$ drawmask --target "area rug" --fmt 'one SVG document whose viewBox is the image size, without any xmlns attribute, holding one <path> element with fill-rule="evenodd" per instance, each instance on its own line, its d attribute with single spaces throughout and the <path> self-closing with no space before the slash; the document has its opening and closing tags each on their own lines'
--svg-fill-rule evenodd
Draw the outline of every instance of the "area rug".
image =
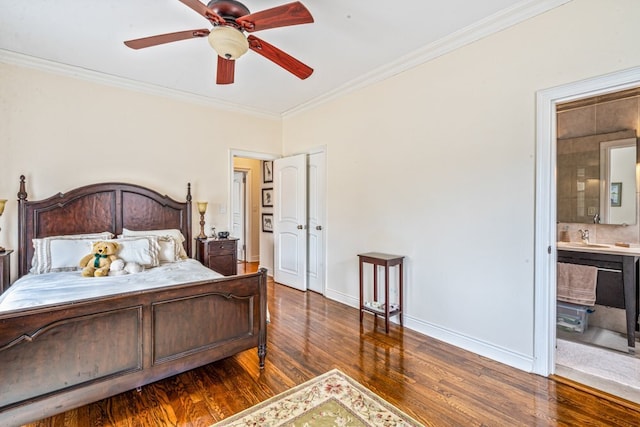
<svg viewBox="0 0 640 427">
<path fill-rule="evenodd" d="M 337 369 L 328 372 L 269 399 L 231 417 L 216 423 L 212 427 L 248 426 L 279 427 L 347 426 L 352 427 L 385 426 L 424 426 Z"/>
</svg>

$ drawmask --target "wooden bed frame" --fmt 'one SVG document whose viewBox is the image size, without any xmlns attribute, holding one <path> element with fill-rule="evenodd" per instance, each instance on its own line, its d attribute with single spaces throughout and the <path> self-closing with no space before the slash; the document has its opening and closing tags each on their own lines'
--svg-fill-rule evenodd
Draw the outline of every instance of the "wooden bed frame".
<svg viewBox="0 0 640 427">
<path fill-rule="evenodd" d="M 266 353 L 266 269 L 256 273 L 120 294 L 76 302 L 62 303 L 0 313 L 0 425 L 16 425 L 34 421 L 126 391 L 218 360 L 257 346 L 259 367 L 264 368 Z M 31 239 L 50 236 L 110 231 L 118 236 L 124 228 L 135 230 L 180 229 L 185 237 L 185 249 L 190 257 L 192 244 L 190 184 L 185 202 L 178 202 L 147 188 L 132 184 L 108 183 L 89 185 L 39 201 L 28 201 L 25 186 L 25 176 L 20 176 L 18 276 L 28 273 L 33 252 Z"/>
</svg>

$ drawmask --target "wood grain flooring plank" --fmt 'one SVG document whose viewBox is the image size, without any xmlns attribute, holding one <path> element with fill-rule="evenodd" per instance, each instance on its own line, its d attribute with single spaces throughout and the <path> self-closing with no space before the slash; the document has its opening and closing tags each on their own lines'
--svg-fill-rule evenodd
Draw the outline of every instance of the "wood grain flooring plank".
<svg viewBox="0 0 640 427">
<path fill-rule="evenodd" d="M 268 288 L 271 322 L 268 327 L 268 349 L 265 370 L 258 369 L 257 350 L 248 350 L 231 357 L 144 387 L 141 392 L 131 391 L 28 425 L 32 427 L 91 426 L 145 427 L 150 426 L 206 426 L 239 412 L 334 368 L 338 368 L 389 402 L 429 426 L 639 426 L 640 406 L 593 391 L 521 371 L 404 328 L 392 323 L 388 334 L 384 332 L 384 321 L 367 314 L 360 325 L 358 310 L 324 298 L 313 292 L 302 292 L 269 281 Z"/>
</svg>

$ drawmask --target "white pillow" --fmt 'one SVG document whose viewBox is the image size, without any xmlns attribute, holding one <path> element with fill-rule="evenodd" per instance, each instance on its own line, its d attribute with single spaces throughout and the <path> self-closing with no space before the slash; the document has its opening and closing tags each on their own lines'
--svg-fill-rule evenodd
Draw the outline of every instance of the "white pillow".
<svg viewBox="0 0 640 427">
<path fill-rule="evenodd" d="M 158 236 L 159 249 L 158 256 L 160 262 L 175 262 L 181 259 L 180 253 L 181 247 L 184 251 L 182 244 L 177 242 L 176 239 L 170 236 Z"/>
<path fill-rule="evenodd" d="M 186 240 L 184 236 L 179 229 L 169 229 L 147 230 L 140 230 L 136 231 L 123 228 L 122 236 L 147 236 L 170 237 L 174 239 L 177 243 L 178 249 L 178 259 L 187 259 L 188 257 L 184 248 L 183 244 Z"/>
<path fill-rule="evenodd" d="M 160 247 L 156 236 L 137 236 L 132 237 L 123 237 L 118 239 L 108 240 L 118 244 L 119 248 L 116 256 L 121 259 L 126 263 L 133 262 L 148 268 L 158 266 L 159 264 L 158 254 Z"/>
<path fill-rule="evenodd" d="M 30 273 L 35 274 L 41 274 L 50 272 L 69 271 L 74 271 L 79 269 L 79 262 L 81 258 L 90 253 L 92 241 L 109 239 L 113 238 L 113 234 L 109 232 L 98 233 L 71 235 L 54 236 L 43 238 L 33 239 L 34 254 L 32 260 Z"/>
<path fill-rule="evenodd" d="M 170 236 L 134 236 L 137 237 L 149 237 L 156 238 L 159 244 L 158 259 L 159 263 L 175 262 L 181 259 L 180 254 L 180 248 L 182 248 L 182 245 L 176 241 L 177 240 Z M 119 239 L 128 237 L 132 236 L 127 236 L 119 235 L 118 237 Z"/>
</svg>

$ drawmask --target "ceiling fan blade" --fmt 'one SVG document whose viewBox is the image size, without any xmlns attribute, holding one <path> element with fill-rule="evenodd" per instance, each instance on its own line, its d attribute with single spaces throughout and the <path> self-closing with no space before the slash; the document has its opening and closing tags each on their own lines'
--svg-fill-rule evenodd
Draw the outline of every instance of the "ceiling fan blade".
<svg viewBox="0 0 640 427">
<path fill-rule="evenodd" d="M 179 0 L 184 4 L 203 16 L 210 21 L 219 24 L 226 22 L 223 18 L 219 16 L 216 12 L 209 8 L 204 4 L 197 0 Z"/>
<path fill-rule="evenodd" d="M 216 84 L 230 84 L 234 82 L 234 78 L 235 60 L 230 60 L 217 56 L 217 67 Z"/>
<path fill-rule="evenodd" d="M 137 39 L 126 41 L 123 43 L 127 46 L 133 49 L 140 49 L 167 43 L 199 37 L 205 37 L 209 35 L 210 31 L 207 29 L 199 29 L 195 30 L 192 30 L 170 33 L 158 35 Z"/>
<path fill-rule="evenodd" d="M 305 6 L 299 2 L 293 2 L 291 3 L 254 13 L 240 17 L 236 21 L 246 32 L 251 32 L 273 28 L 309 23 L 314 22 L 313 18 Z"/>
<path fill-rule="evenodd" d="M 279 49 L 260 39 L 250 34 L 247 38 L 249 42 L 249 48 L 255 52 L 270 60 L 298 77 L 301 79 L 305 79 L 313 73 L 313 69 Z"/>
</svg>

